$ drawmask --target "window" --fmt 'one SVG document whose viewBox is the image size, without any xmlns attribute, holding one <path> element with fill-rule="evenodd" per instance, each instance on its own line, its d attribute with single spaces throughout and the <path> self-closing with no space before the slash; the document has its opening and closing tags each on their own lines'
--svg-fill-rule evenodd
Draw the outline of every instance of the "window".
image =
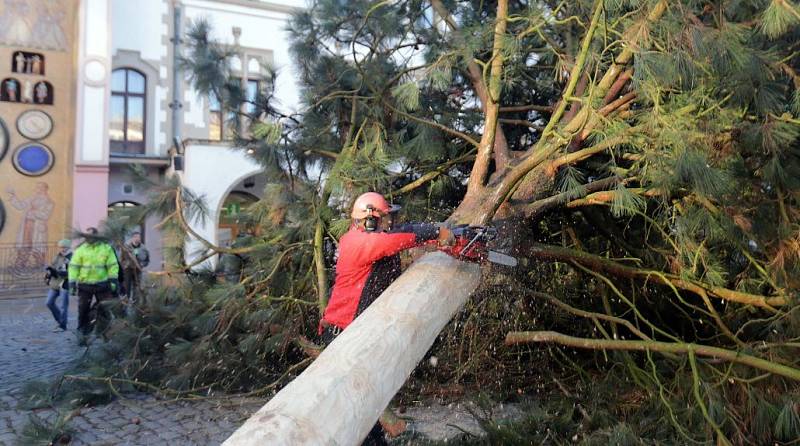
<svg viewBox="0 0 800 446">
<path fill-rule="evenodd" d="M 215 93 L 212 92 L 209 96 L 209 113 L 210 117 L 209 122 L 209 139 L 218 141 L 223 139 L 223 118 L 221 102 Z"/>
<path fill-rule="evenodd" d="M 209 96 L 209 139 L 219 141 L 231 137 L 239 122 L 239 118 L 235 112 L 231 110 L 223 113 L 223 105 L 216 94 L 212 92 Z M 258 80 L 248 80 L 245 86 L 244 96 L 245 102 L 243 111 L 247 114 L 253 114 L 257 109 L 255 103 L 258 98 L 260 84 Z M 237 82 L 241 82 L 240 78 L 232 78 Z"/>
<path fill-rule="evenodd" d="M 145 153 L 145 116 L 146 94 L 146 78 L 140 71 L 128 68 L 121 68 L 113 71 L 112 75 L 110 113 L 110 146 L 111 152 L 119 153 L 140 154 Z"/>
<path fill-rule="evenodd" d="M 247 101 L 245 108 L 245 112 L 249 115 L 253 114 L 257 108 L 256 103 L 260 89 L 259 81 L 257 80 L 248 79 L 245 92 L 245 97 Z"/>
</svg>

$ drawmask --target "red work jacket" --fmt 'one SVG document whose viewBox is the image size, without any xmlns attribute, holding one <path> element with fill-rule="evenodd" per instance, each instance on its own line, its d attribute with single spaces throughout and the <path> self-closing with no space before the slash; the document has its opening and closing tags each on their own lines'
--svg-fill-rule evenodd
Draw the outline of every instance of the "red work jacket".
<svg viewBox="0 0 800 446">
<path fill-rule="evenodd" d="M 335 280 L 328 305 L 325 310 L 322 320 L 341 329 L 345 328 L 385 290 L 401 274 L 399 252 L 422 244 L 438 237 L 438 228 L 431 224 L 418 223 L 404 225 L 391 232 L 364 232 L 353 226 L 340 240 Z"/>
</svg>

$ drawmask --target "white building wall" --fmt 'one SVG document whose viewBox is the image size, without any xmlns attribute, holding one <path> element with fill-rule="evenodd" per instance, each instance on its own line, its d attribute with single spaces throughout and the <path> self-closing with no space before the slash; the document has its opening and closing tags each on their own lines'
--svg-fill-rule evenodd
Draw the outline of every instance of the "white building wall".
<svg viewBox="0 0 800 446">
<path fill-rule="evenodd" d="M 168 13 L 169 7 L 168 0 L 113 0 L 113 16 L 114 30 L 112 42 L 112 54 L 121 49 L 139 51 L 143 59 L 153 61 L 159 61 L 167 56 L 167 48 L 162 38 L 168 33 L 164 23 L 164 15 Z"/>
<path fill-rule="evenodd" d="M 203 197 L 209 211 L 209 215 L 205 220 L 192 224 L 193 229 L 206 240 L 215 244 L 219 242 L 217 227 L 221 208 L 225 199 L 230 192 L 241 180 L 259 173 L 263 170 L 259 165 L 247 157 L 242 151 L 234 150 L 218 145 L 193 144 L 186 147 L 185 166 L 182 176 L 182 183 L 195 193 Z M 191 263 L 198 251 L 203 249 L 203 245 L 199 241 L 193 240 L 187 244 L 187 260 Z"/>
<path fill-rule="evenodd" d="M 297 73 L 289 53 L 289 36 L 286 29 L 292 11 L 306 6 L 305 1 L 299 0 L 271 1 L 252 1 L 256 4 L 261 3 L 265 9 L 245 6 L 240 2 L 231 1 L 191 0 L 184 0 L 185 16 L 190 20 L 207 19 L 212 26 L 212 37 L 224 43 L 234 44 L 233 27 L 241 28 L 239 43 L 241 47 L 272 51 L 274 68 L 279 72 L 276 81 L 276 96 L 278 100 L 278 108 L 286 112 L 295 110 L 298 102 Z"/>
</svg>

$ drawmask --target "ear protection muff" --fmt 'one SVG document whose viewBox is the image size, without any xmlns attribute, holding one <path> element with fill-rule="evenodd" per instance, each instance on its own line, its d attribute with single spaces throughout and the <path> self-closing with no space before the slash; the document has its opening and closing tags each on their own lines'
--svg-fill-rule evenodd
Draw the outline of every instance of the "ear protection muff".
<svg viewBox="0 0 800 446">
<path fill-rule="evenodd" d="M 364 219 L 364 227 L 365 231 L 369 232 L 373 232 L 377 230 L 379 226 L 380 221 L 380 217 L 374 216 L 374 207 L 368 204 L 366 207 L 369 215 Z"/>
<path fill-rule="evenodd" d="M 365 231 L 369 232 L 373 232 L 377 230 L 379 226 L 380 221 L 380 217 L 369 216 L 364 219 L 364 227 Z"/>
</svg>

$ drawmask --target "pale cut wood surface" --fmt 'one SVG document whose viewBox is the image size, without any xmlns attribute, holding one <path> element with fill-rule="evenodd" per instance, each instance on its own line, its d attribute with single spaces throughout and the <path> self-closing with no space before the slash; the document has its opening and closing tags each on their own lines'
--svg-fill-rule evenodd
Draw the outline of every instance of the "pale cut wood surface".
<svg viewBox="0 0 800 446">
<path fill-rule="evenodd" d="M 382 412 L 430 347 L 439 333 L 478 285 L 480 278 L 479 265 L 458 261 L 443 253 L 428 253 L 418 260 L 399 278 L 363 313 L 299 376 L 276 395 L 225 441 L 225 446 L 274 445 L 358 445 L 368 433 Z"/>
</svg>

